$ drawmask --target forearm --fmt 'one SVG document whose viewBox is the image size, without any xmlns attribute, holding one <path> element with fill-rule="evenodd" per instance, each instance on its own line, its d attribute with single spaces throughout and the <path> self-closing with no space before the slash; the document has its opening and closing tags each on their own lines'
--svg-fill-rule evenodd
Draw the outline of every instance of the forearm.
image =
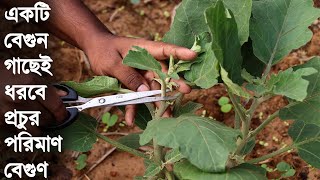
<svg viewBox="0 0 320 180">
<path fill-rule="evenodd" d="M 49 20 L 43 23 L 52 33 L 69 43 L 74 45 L 85 51 L 90 45 L 87 43 L 96 37 L 110 35 L 112 34 L 109 31 L 89 9 L 79 0 L 41 0 L 48 4 L 51 8 Z M 5 0 L 1 3 L 8 7 L 12 7 L 23 6 L 30 7 L 34 5 L 39 0 Z"/>
</svg>

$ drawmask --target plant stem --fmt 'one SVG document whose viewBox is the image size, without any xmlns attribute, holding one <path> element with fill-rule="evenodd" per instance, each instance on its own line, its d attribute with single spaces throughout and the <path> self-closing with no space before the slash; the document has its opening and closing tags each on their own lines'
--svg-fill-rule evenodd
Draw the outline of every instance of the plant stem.
<svg viewBox="0 0 320 180">
<path fill-rule="evenodd" d="M 258 126 L 252 133 L 251 132 L 249 137 L 251 138 L 254 137 L 262 130 L 277 117 L 279 116 L 279 111 L 276 112 L 268 117 L 260 126 Z"/>
<path fill-rule="evenodd" d="M 248 121 L 246 117 L 246 114 L 241 108 L 238 101 L 237 101 L 235 96 L 231 92 L 228 87 L 227 89 L 230 99 L 234 106 L 235 110 L 235 112 L 241 121 L 242 122 L 242 126 L 241 129 L 243 137 L 236 149 L 235 153 L 236 155 L 241 153 L 241 151 L 245 145 L 247 141 L 247 137 L 249 133 L 250 124 L 248 124 Z"/>
<path fill-rule="evenodd" d="M 271 57 L 263 74 L 262 79 L 263 82 L 266 82 L 268 75 L 271 70 L 273 57 Z"/>
<path fill-rule="evenodd" d="M 163 155 L 162 153 L 163 149 L 164 148 L 158 145 L 157 144 L 156 140 L 154 138 L 153 142 L 154 152 L 154 159 L 157 164 L 160 165 L 162 164 Z"/>
<path fill-rule="evenodd" d="M 245 117 L 246 117 L 245 121 L 242 122 L 242 126 L 241 128 L 243 137 L 241 141 L 238 144 L 238 146 L 235 152 L 236 155 L 239 155 L 244 147 L 247 143 L 252 137 L 250 131 L 251 123 L 254 113 L 260 104 L 265 101 L 269 99 L 271 97 L 269 96 L 265 96 L 260 98 L 255 98 L 252 103 L 252 104 L 247 112 Z"/>
<path fill-rule="evenodd" d="M 253 163 L 258 163 L 262 161 L 266 160 L 275 156 L 281 154 L 290 150 L 294 148 L 294 145 L 290 145 L 290 146 L 285 147 L 271 153 L 258 158 L 252 159 L 246 162 L 248 163 L 255 164 Z"/>
<path fill-rule="evenodd" d="M 95 133 L 97 137 L 107 142 L 113 146 L 116 147 L 121 150 L 125 151 L 134 155 L 137 156 L 148 159 L 149 157 L 145 154 L 141 152 L 124 145 L 118 142 L 104 136 L 98 133 Z"/>
<path fill-rule="evenodd" d="M 227 91 L 231 101 L 234 106 L 235 110 L 235 113 L 238 114 L 239 117 L 241 121 L 245 121 L 246 117 L 245 119 L 245 112 L 242 111 L 240 106 L 237 100 L 236 99 L 236 98 L 229 89 L 227 86 Z"/>
<path fill-rule="evenodd" d="M 154 155 L 154 159 L 157 164 L 162 165 L 163 160 L 164 158 L 163 151 L 163 147 L 158 145 L 155 139 L 153 139 Z M 163 114 L 164 113 L 168 106 L 168 105 L 165 101 L 161 101 L 159 109 L 156 112 L 154 118 L 155 116 L 155 120 L 159 120 L 159 119 Z M 161 80 L 160 82 L 161 86 L 161 97 L 165 97 L 166 95 L 167 84 L 166 81 Z M 160 176 L 162 176 L 163 178 L 164 174 L 163 172 L 164 171 L 160 172 Z"/>
<path fill-rule="evenodd" d="M 241 121 L 238 114 L 236 112 L 235 114 L 235 121 L 234 128 L 236 129 L 240 129 Z"/>
<path fill-rule="evenodd" d="M 166 178 L 166 180 L 174 180 L 175 179 L 173 174 L 169 171 L 166 169 L 164 169 Z"/>
</svg>

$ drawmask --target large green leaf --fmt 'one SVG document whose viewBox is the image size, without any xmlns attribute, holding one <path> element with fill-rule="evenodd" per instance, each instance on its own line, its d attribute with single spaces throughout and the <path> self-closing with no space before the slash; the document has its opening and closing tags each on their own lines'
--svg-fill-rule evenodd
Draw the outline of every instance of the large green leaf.
<svg viewBox="0 0 320 180">
<path fill-rule="evenodd" d="M 248 41 L 249 33 L 249 26 L 252 8 L 252 0 L 223 0 L 224 3 L 226 7 L 232 11 L 237 24 L 238 34 L 239 40 L 241 45 Z"/>
<path fill-rule="evenodd" d="M 297 67 L 294 69 L 309 68 L 313 68 L 317 70 L 318 72 L 309 76 L 303 78 L 309 81 L 309 84 L 307 92 L 308 96 L 301 102 L 293 102 L 291 103 L 286 107 L 280 110 L 280 118 L 284 120 L 291 119 L 297 120 L 301 120 L 307 123 L 313 123 L 319 125 L 320 125 L 320 83 L 319 79 L 320 75 L 320 58 L 316 57 L 311 60 L 307 63 L 303 65 Z"/>
<path fill-rule="evenodd" d="M 186 47 L 191 48 L 193 43 L 194 37 L 202 33 L 210 31 L 209 30 L 205 20 L 204 13 L 207 8 L 215 4 L 218 0 L 183 0 L 176 12 L 175 18 L 170 30 L 164 37 L 164 41 L 174 44 Z M 239 26 L 239 38 L 242 44 L 247 41 L 249 33 L 249 21 L 251 14 L 252 0 L 224 0 L 225 5 L 234 12 L 235 18 Z"/>
<path fill-rule="evenodd" d="M 316 69 L 309 67 L 311 68 L 305 68 L 299 69 L 295 71 L 294 72 L 292 68 L 290 68 L 284 71 L 282 71 L 275 75 L 272 75 L 270 79 L 267 83 L 267 89 L 271 89 L 269 90 L 274 94 L 278 95 L 282 95 L 295 100 L 300 101 L 304 100 L 307 96 L 307 90 L 309 83 L 310 82 L 302 78 L 305 76 L 308 76 L 312 74 L 314 74 L 318 71 Z"/>
<path fill-rule="evenodd" d="M 204 89 L 206 89 L 212 87 L 216 84 L 218 83 L 219 71 L 218 61 L 215 56 L 212 50 L 211 49 L 211 44 L 207 44 L 205 47 L 205 52 L 199 55 L 197 59 L 198 63 L 193 64 L 190 69 L 190 71 L 185 72 L 185 76 L 184 74 L 185 79 L 194 84 Z"/>
<path fill-rule="evenodd" d="M 215 6 L 208 8 L 205 13 L 206 15 L 206 20 L 209 26 L 211 34 L 213 39 L 212 48 L 216 57 L 220 63 L 223 68 L 229 73 L 229 78 L 234 82 L 238 84 L 242 82 L 241 75 L 240 77 L 241 71 L 242 61 L 241 51 L 241 47 L 238 36 L 237 24 L 233 15 L 232 12 L 226 9 L 222 1 L 218 1 Z"/>
<path fill-rule="evenodd" d="M 303 159 L 308 163 L 315 167 L 320 169 L 320 127 L 313 124 L 305 124 L 304 122 L 300 121 L 296 121 L 289 130 L 289 134 L 293 140 L 293 142 L 298 151 L 299 156 Z"/>
<path fill-rule="evenodd" d="M 79 83 L 73 81 L 69 81 L 63 82 L 63 83 L 77 91 L 77 93 L 81 96 L 85 97 L 89 97 L 105 93 L 116 92 L 117 92 L 120 90 L 120 86 L 117 79 L 106 76 L 95 76 L 94 78 L 90 80 L 85 82 Z"/>
<path fill-rule="evenodd" d="M 313 0 L 260 0 L 258 1 L 253 1 L 253 18 L 251 18 L 250 29 L 250 36 L 253 41 L 254 52 L 257 57 L 266 64 L 271 60 L 272 64 L 277 63 L 291 51 L 300 47 L 308 42 L 312 38 L 312 33 L 308 28 L 314 20 L 318 18 L 320 14 L 320 10 L 313 7 Z"/>
<path fill-rule="evenodd" d="M 186 157 L 191 163 L 207 172 L 221 172 L 225 171 L 225 167 L 228 157 L 236 148 L 236 140 L 240 133 L 240 132 L 224 125 L 223 124 L 208 118 L 199 117 L 191 114 L 185 114 L 187 115 L 182 115 L 177 118 L 164 118 L 150 121 L 147 128 L 141 136 L 140 139 L 140 144 L 143 145 L 149 143 L 153 138 L 160 145 L 175 149 L 179 149 L 182 155 Z"/>
<path fill-rule="evenodd" d="M 62 136 L 63 138 L 63 142 L 62 144 L 64 149 L 69 150 L 71 150 L 81 152 L 86 152 L 90 150 L 97 139 L 95 132 L 97 128 L 98 122 L 92 117 L 86 114 L 82 113 L 80 113 L 78 120 L 77 120 L 71 125 L 61 130 L 53 132 L 55 133 L 53 134 L 58 134 Z"/>
<path fill-rule="evenodd" d="M 183 161 L 183 162 L 176 163 L 174 166 L 174 172 L 177 176 L 179 179 L 196 180 L 263 180 L 267 179 L 265 170 L 259 167 L 249 164 L 242 164 L 234 168 L 230 169 L 225 172 L 221 173 L 210 173 L 204 172 L 194 166 L 188 162 L 187 161 Z"/>
<path fill-rule="evenodd" d="M 155 72 L 161 77 L 165 77 L 165 74 L 161 71 L 162 69 L 160 62 L 157 61 L 152 55 L 148 53 L 148 51 L 140 47 L 136 46 L 133 46 L 134 50 L 130 50 L 127 56 L 124 58 L 123 63 L 124 64 L 138 69 L 145 70 L 149 70 Z"/>
</svg>

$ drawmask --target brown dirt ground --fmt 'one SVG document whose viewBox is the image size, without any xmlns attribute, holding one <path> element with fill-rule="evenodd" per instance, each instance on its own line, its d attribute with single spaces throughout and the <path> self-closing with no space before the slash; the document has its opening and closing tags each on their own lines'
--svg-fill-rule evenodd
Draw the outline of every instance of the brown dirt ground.
<svg viewBox="0 0 320 180">
<path fill-rule="evenodd" d="M 127 0 L 83 0 L 89 7 L 110 30 L 117 35 L 126 36 L 140 37 L 153 40 L 163 36 L 169 29 L 171 21 L 171 17 L 167 17 L 165 12 L 171 13 L 180 0 L 141 0 L 140 5 L 133 5 Z M 55 179 L 69 179 L 70 175 L 68 169 L 73 172 L 73 179 L 77 179 L 85 174 L 84 179 L 127 180 L 131 180 L 134 176 L 142 175 L 145 169 L 143 163 L 143 159 L 136 157 L 124 152 L 114 151 L 92 171 L 88 173 L 85 172 L 95 163 L 108 151 L 113 147 L 99 140 L 91 151 L 87 153 L 89 157 L 87 168 L 81 171 L 75 170 L 75 165 L 74 161 L 77 154 L 73 152 L 66 152 L 60 156 L 60 162 L 58 168 L 62 169 L 64 164 L 67 168 L 61 174 L 57 174 Z M 85 57 L 82 52 L 55 38 L 50 45 L 50 55 L 55 61 L 53 67 L 56 80 L 70 80 L 81 81 L 93 75 L 90 71 Z M 252 154 L 249 158 L 253 158 L 259 156 L 269 153 L 281 147 L 285 144 L 290 144 L 290 139 L 287 133 L 288 127 L 288 123 L 277 119 L 258 135 L 257 144 Z M 206 112 L 206 116 L 210 116 L 231 126 L 235 114 L 232 112 L 225 114 L 220 111 L 217 102 L 221 96 L 227 96 L 223 86 L 219 85 L 215 87 L 207 90 L 195 90 L 190 94 L 185 96 L 185 101 L 192 100 L 204 104 L 203 108 L 196 113 L 201 114 L 204 109 Z M 318 25 L 313 25 L 312 29 L 315 33 L 315 35 L 310 43 L 303 48 L 296 51 L 286 58 L 280 64 L 273 68 L 274 72 L 305 62 L 311 56 L 320 55 L 320 34 Z M 283 160 L 290 164 L 296 169 L 297 173 L 289 179 L 309 179 L 313 180 L 320 179 L 320 171 L 310 167 L 298 157 L 296 153 L 292 152 L 280 155 L 264 162 L 271 168 L 275 167 L 277 163 Z M 255 115 L 253 122 L 252 128 L 256 127 L 267 117 L 278 109 L 286 105 L 287 102 L 281 97 L 275 97 L 261 105 Z M 111 132 L 123 132 L 128 133 L 140 131 L 137 127 L 132 128 L 116 126 L 108 131 Z M 97 109 L 88 112 L 99 119 L 106 109 Z M 274 172 L 267 175 L 270 179 L 279 177 L 278 173 Z M 263 141 L 269 145 L 266 147 L 259 145 L 258 141 Z M 113 112 L 121 115 L 120 112 L 114 109 Z M 120 116 L 119 122 L 123 121 L 123 117 Z M 112 138 L 117 138 L 121 136 L 112 136 Z M 5 26 L 0 24 L 0 28 Z"/>
</svg>

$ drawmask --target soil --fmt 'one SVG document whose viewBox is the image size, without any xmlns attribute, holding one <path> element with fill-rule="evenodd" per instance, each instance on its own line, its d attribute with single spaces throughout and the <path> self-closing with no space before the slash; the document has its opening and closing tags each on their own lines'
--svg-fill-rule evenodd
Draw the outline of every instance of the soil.
<svg viewBox="0 0 320 180">
<path fill-rule="evenodd" d="M 160 40 L 169 29 L 174 8 L 179 4 L 180 0 L 141 0 L 140 4 L 136 5 L 131 4 L 129 0 L 84 0 L 85 3 L 110 30 L 114 33 L 121 36 L 140 37 L 152 40 Z M 78 179 L 83 176 L 83 179 L 130 180 L 136 176 L 143 175 L 145 169 L 143 163 L 143 159 L 134 156 L 127 153 L 115 150 L 95 168 L 91 172 L 87 173 L 88 169 L 98 161 L 107 152 L 113 148 L 108 144 L 99 140 L 91 151 L 86 153 L 88 156 L 87 166 L 84 170 L 80 171 L 75 170 L 75 157 L 79 154 L 72 152 L 66 152 L 60 155 L 60 162 L 57 168 L 64 169 L 62 175 L 57 175 L 55 179 L 69 179 L 71 171 L 74 179 Z M 56 81 L 68 80 L 81 81 L 93 75 L 89 67 L 87 59 L 82 52 L 60 40 L 52 39 L 50 46 L 50 56 L 55 60 L 53 67 Z M 204 114 L 232 126 L 234 117 L 234 112 L 226 113 L 222 113 L 217 102 L 221 96 L 228 96 L 222 85 L 219 85 L 207 90 L 194 90 L 189 94 L 185 96 L 185 101 L 193 100 L 204 105 L 202 109 L 196 112 L 198 114 Z M 291 142 L 287 132 L 290 122 L 285 122 L 277 119 L 258 135 L 255 147 L 249 159 L 269 153 Z M 288 68 L 294 65 L 301 64 L 307 61 L 311 56 L 320 55 L 320 25 L 316 22 L 311 28 L 315 35 L 310 43 L 304 47 L 293 52 L 278 65 L 272 68 L 274 73 Z M 288 179 L 309 179 L 313 180 L 320 179 L 320 171 L 307 165 L 304 161 L 299 158 L 295 152 L 288 152 L 263 162 L 273 169 L 279 161 L 284 161 L 292 165 L 297 172 L 294 177 Z M 266 118 L 274 112 L 288 103 L 284 98 L 277 96 L 262 104 L 259 108 L 254 117 L 252 128 L 257 127 Z M 117 126 L 110 129 L 108 132 L 120 132 L 125 133 L 140 132 L 137 127 L 130 128 L 126 127 Z M 108 109 L 96 109 L 88 112 L 98 119 Z M 280 174 L 277 172 L 270 172 L 267 176 L 271 179 L 279 178 Z M 112 113 L 116 113 L 120 115 L 118 124 L 123 121 L 123 116 L 117 109 L 111 109 Z M 109 136 L 115 139 L 122 136 L 119 135 Z M 103 129 L 102 125 L 99 130 Z"/>
</svg>

